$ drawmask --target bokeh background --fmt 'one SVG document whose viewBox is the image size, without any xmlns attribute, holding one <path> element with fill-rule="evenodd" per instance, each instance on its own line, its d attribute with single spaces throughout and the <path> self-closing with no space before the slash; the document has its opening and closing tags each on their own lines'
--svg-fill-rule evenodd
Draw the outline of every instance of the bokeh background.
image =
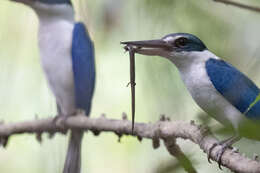
<svg viewBox="0 0 260 173">
<path fill-rule="evenodd" d="M 260 27 L 259 19 L 260 14 L 213 2 L 212 0 L 165 0 L 161 1 L 155 0 L 74 0 L 78 19 L 83 21 L 88 25 L 89 31 L 95 43 L 96 53 L 97 80 L 91 116 L 97 117 L 104 113 L 110 118 L 120 119 L 122 112 L 131 113 L 131 107 L 130 88 L 125 87 L 129 81 L 129 58 L 120 45 L 120 41 L 150 39 L 155 39 L 174 32 L 186 32 L 194 34 L 201 38 L 211 51 L 234 65 L 249 76 L 260 86 L 259 68 L 260 62 L 260 39 L 259 35 Z M 40 66 L 37 42 L 37 33 L 38 21 L 34 12 L 29 8 L 20 4 L 12 3 L 7 0 L 1 0 L 0 5 L 0 119 L 6 122 L 17 122 L 34 119 L 36 117 L 43 118 L 56 115 L 56 105 L 51 92 L 48 88 Z M 164 59 L 155 57 L 148 57 L 136 55 L 136 73 L 137 77 L 136 96 L 136 122 L 154 122 L 158 120 L 161 113 L 170 116 L 172 120 L 194 120 L 208 125 L 214 129 L 222 126 L 215 121 L 208 118 L 194 102 L 184 86 L 174 65 Z M 175 159 L 171 157 L 163 146 L 154 151 L 150 140 L 143 140 L 141 144 L 135 137 L 123 137 L 119 144 L 117 136 L 111 133 L 103 133 L 98 137 L 94 137 L 91 133 L 87 133 L 84 138 L 82 156 L 83 172 L 96 173 L 134 173 L 138 172 L 149 173 L 155 173 L 166 166 L 173 166 L 168 172 L 185 172 L 178 165 Z M 51 141 L 46 134 L 43 141 L 40 145 L 32 135 L 12 136 L 7 149 L 0 149 L 0 173 L 17 173 L 56 173 L 62 171 L 67 144 L 67 137 L 62 135 L 56 135 Z M 177 142 L 192 161 L 199 172 L 222 172 L 218 168 L 216 163 L 208 164 L 206 155 L 195 145 L 188 141 L 178 139 Z M 244 153 L 250 157 L 255 153 L 260 153 L 260 143 L 243 139 L 235 145 Z M 239 0 L 241 2 L 260 6 L 259 0 Z M 221 134 L 217 136 L 221 139 L 225 137 Z M 230 172 L 225 168 L 223 172 Z"/>
</svg>

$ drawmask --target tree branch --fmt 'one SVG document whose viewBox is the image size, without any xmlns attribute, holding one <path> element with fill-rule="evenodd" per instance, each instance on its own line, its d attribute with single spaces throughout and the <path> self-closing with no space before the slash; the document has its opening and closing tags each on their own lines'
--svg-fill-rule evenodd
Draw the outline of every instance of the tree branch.
<svg viewBox="0 0 260 173">
<path fill-rule="evenodd" d="M 196 169 L 193 166 L 191 162 L 182 151 L 180 147 L 176 144 L 176 138 L 166 138 L 168 139 L 164 139 L 164 143 L 168 151 L 172 156 L 176 157 L 176 158 L 182 166 L 186 171 L 188 173 L 197 173 Z"/>
<path fill-rule="evenodd" d="M 0 124 L 0 137 L 3 139 L 8 139 L 9 136 L 16 134 L 29 133 L 33 133 L 37 134 L 37 139 L 41 139 L 40 137 L 43 132 L 51 133 L 52 135 L 57 132 L 64 132 L 69 129 L 77 129 L 88 130 L 92 131 L 96 136 L 101 132 L 114 132 L 120 137 L 123 135 L 128 135 L 137 136 L 140 141 L 142 138 L 155 139 L 163 139 L 170 153 L 175 156 L 174 152 L 178 151 L 178 148 L 173 152 L 172 148 L 173 144 L 171 140 L 175 140 L 177 138 L 188 139 L 194 143 L 199 145 L 202 150 L 206 153 L 208 153 L 210 148 L 217 140 L 210 132 L 207 128 L 197 125 L 193 122 L 189 123 L 181 121 L 169 122 L 171 121 L 159 121 L 155 123 L 136 123 L 133 135 L 131 129 L 131 122 L 125 119 L 122 120 L 108 119 L 103 116 L 99 118 L 89 118 L 85 116 L 79 115 L 78 116 L 70 117 L 62 121 L 58 121 L 57 123 L 53 123 L 55 119 L 51 118 L 29 121 L 20 123 Z M 247 158 L 238 153 L 236 153 L 229 149 L 224 152 L 222 159 L 223 166 L 224 166 L 235 172 L 252 173 L 260 173 L 260 164 L 258 161 Z M 217 157 L 217 152 L 220 147 L 215 147 L 211 154 L 211 158 L 216 161 Z"/>
<path fill-rule="evenodd" d="M 223 3 L 225 4 L 234 6 L 245 9 L 256 12 L 260 13 L 260 7 L 257 7 L 244 4 L 233 1 L 227 0 L 214 0 L 212 1 Z"/>
</svg>

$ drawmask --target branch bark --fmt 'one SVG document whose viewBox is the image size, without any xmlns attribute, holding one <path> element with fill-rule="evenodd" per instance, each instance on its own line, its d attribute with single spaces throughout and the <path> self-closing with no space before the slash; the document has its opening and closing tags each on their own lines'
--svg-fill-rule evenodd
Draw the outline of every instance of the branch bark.
<svg viewBox="0 0 260 173">
<path fill-rule="evenodd" d="M 197 173 L 196 169 L 193 166 L 191 162 L 182 151 L 180 147 L 176 144 L 176 139 L 174 138 L 166 138 L 165 140 L 164 138 L 164 143 L 169 153 L 176 158 L 185 170 L 188 173 Z"/>
<path fill-rule="evenodd" d="M 257 7 L 248 5 L 233 1 L 229 0 L 214 0 L 212 1 L 223 3 L 229 5 L 230 5 L 244 9 L 260 13 L 260 7 Z"/>
<path fill-rule="evenodd" d="M 53 118 L 42 119 L 18 123 L 0 124 L 0 137 L 7 140 L 9 136 L 17 134 L 28 133 L 32 133 L 37 134 L 37 139 L 41 139 L 40 137 L 42 133 L 46 132 L 52 135 L 57 132 L 64 132 L 69 129 L 80 129 L 85 131 L 88 130 L 92 131 L 96 136 L 101 132 L 113 132 L 120 137 L 123 135 L 137 136 L 140 141 L 142 138 L 155 139 L 163 139 L 171 155 L 176 156 L 176 147 L 172 151 L 172 140 L 176 138 L 188 139 L 199 146 L 205 153 L 208 153 L 210 148 L 217 140 L 210 132 L 208 128 L 197 125 L 193 122 L 188 123 L 181 121 L 176 121 L 172 122 L 168 121 L 159 121 L 155 123 L 136 123 L 133 134 L 132 135 L 131 122 L 125 119 L 122 120 L 108 119 L 103 116 L 96 118 L 89 118 L 85 116 L 79 115 L 78 116 L 70 117 L 62 121 L 55 123 Z M 223 166 L 224 166 L 235 172 L 252 173 L 260 173 L 260 163 L 257 161 L 246 157 L 229 149 L 224 152 L 222 159 Z M 215 147 L 211 153 L 211 158 L 216 161 L 217 157 L 217 152 L 220 147 Z"/>
</svg>

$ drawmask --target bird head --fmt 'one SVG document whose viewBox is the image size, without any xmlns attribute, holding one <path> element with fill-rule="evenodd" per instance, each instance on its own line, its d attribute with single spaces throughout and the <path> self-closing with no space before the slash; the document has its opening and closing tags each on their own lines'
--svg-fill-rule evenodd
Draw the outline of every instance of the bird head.
<svg viewBox="0 0 260 173">
<path fill-rule="evenodd" d="M 49 5 L 60 4 L 66 4 L 71 5 L 71 3 L 72 5 L 71 0 L 10 0 L 13 1 L 23 3 L 27 5 L 31 5 L 35 3 L 35 2 L 39 2 L 43 4 Z"/>
<path fill-rule="evenodd" d="M 44 18 L 48 18 L 57 17 L 65 18 L 73 21 L 74 13 L 72 6 L 71 0 L 10 0 L 12 1 L 25 4 L 26 5 L 32 8 L 38 15 L 39 16 L 44 16 Z"/>
<path fill-rule="evenodd" d="M 185 33 L 176 33 L 172 34 L 169 34 L 160 39 L 154 40 L 137 41 L 133 41 L 121 42 L 121 44 L 127 44 L 125 45 L 134 47 L 135 53 L 152 56 L 159 56 L 164 57 L 168 59 L 177 65 L 181 63 L 187 63 L 192 62 L 192 60 L 198 58 L 200 54 L 201 53 L 207 49 L 203 42 L 197 37 L 191 34 Z"/>
</svg>

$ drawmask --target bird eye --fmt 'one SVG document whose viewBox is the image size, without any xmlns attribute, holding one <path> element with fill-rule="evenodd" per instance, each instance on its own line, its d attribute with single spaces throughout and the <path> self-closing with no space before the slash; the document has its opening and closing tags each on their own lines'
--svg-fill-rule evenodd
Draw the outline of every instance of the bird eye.
<svg viewBox="0 0 260 173">
<path fill-rule="evenodd" d="M 175 46 L 178 47 L 182 47 L 186 45 L 188 40 L 187 38 L 181 37 L 182 38 L 178 38 L 174 43 Z"/>
</svg>

